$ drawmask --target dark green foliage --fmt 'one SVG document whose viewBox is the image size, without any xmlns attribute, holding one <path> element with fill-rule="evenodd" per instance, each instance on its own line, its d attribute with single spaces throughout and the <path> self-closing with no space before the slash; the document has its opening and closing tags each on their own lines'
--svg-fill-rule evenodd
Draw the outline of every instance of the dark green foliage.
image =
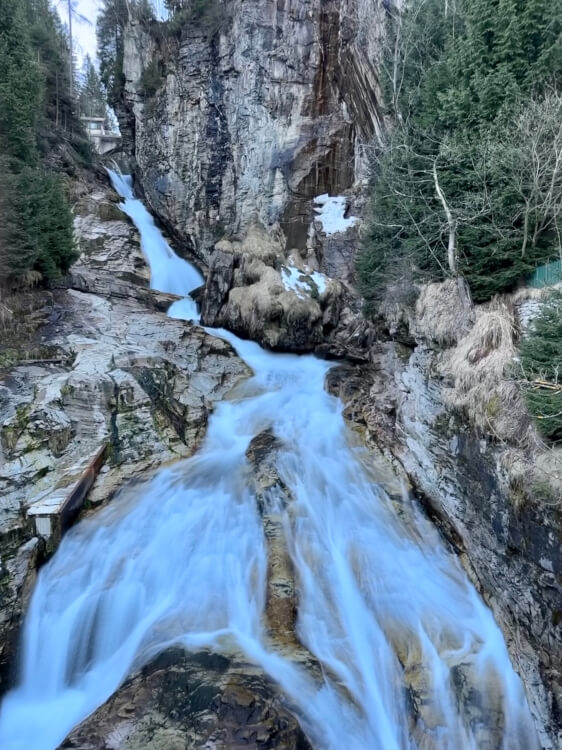
<svg viewBox="0 0 562 750">
<path fill-rule="evenodd" d="M 425 108 L 430 111 L 436 126 L 445 129 L 479 128 L 482 123 L 495 121 L 499 113 L 505 117 L 523 95 L 540 90 L 559 79 L 562 62 L 562 0 L 464 0 L 464 31 L 450 40 L 446 54 L 442 56 L 437 66 L 428 74 L 425 89 Z"/>
<path fill-rule="evenodd" d="M 183 29 L 191 26 L 203 31 L 206 35 L 211 36 L 217 33 L 224 24 L 227 18 L 226 6 L 223 0 L 167 0 L 166 5 L 170 13 L 170 18 L 163 26 L 164 33 L 173 36 L 180 36 Z"/>
<path fill-rule="evenodd" d="M 44 278 L 51 279 L 58 277 L 61 273 L 65 273 L 76 258 L 72 225 L 72 215 L 61 177 L 49 172 L 45 172 L 39 175 L 38 188 L 35 193 L 36 197 L 36 204 L 35 211 L 39 241 L 39 250 L 35 266 L 42 274 Z"/>
<path fill-rule="evenodd" d="M 528 333 L 522 339 L 520 350 L 520 363 L 525 383 L 525 391 L 529 410 L 536 419 L 540 431 L 546 438 L 556 441 L 562 441 L 562 293 L 556 291 L 544 306 L 539 316 L 534 320 Z"/>
<path fill-rule="evenodd" d="M 155 57 L 147 66 L 143 71 L 141 78 L 141 84 L 144 96 L 147 98 L 154 96 L 158 89 L 163 84 L 164 76 L 163 63 Z"/>
<path fill-rule="evenodd" d="M 107 95 L 102 83 L 100 77 L 89 56 L 87 56 L 84 62 L 82 80 L 79 89 L 78 103 L 80 114 L 90 117 L 99 117 L 106 118 L 107 114 Z"/>
<path fill-rule="evenodd" d="M 67 36 L 59 17 L 51 8 L 49 0 L 22 0 L 27 9 L 27 21 L 32 49 L 41 73 L 42 81 L 42 106 L 38 108 L 40 145 L 45 153 L 52 147 L 53 127 L 57 132 L 57 137 L 64 137 L 82 130 L 71 93 L 69 57 L 70 52 Z"/>
<path fill-rule="evenodd" d="M 0 151 L 2 156 L 0 170 L 0 286 L 17 286 L 20 280 L 29 277 L 51 279 L 66 271 L 75 256 L 71 213 L 62 178 L 46 167 L 47 163 L 58 163 L 57 149 L 61 148 L 74 153 L 74 145 L 83 143 L 85 136 L 78 119 L 70 93 L 68 46 L 66 36 L 56 13 L 50 6 L 48 0 L 0 0 Z M 84 156 L 91 158 L 89 150 L 84 149 Z"/>
<path fill-rule="evenodd" d="M 461 0 L 449 4 L 447 16 L 443 0 L 410 0 L 401 16 L 391 16 L 382 68 L 385 99 L 394 124 L 373 164 L 372 220 L 357 260 L 360 285 L 369 307 L 374 308 L 389 291 L 394 297 L 397 283 L 403 286 L 459 274 L 466 277 L 475 301 L 484 301 L 499 292 L 512 289 L 532 272 L 535 266 L 558 255 L 561 225 L 558 207 L 562 196 L 562 171 L 554 156 L 560 145 L 561 98 L 554 88 L 562 76 L 561 0 Z M 454 226 L 454 263 L 449 262 L 447 250 Z M 448 217 L 436 187 L 436 180 L 449 210 Z"/>
<path fill-rule="evenodd" d="M 357 266 L 360 290 L 366 301 L 366 312 L 372 314 L 387 295 L 395 302 L 411 300 L 413 286 L 417 282 L 441 279 L 446 272 L 444 267 L 446 251 L 442 247 L 441 236 L 441 224 L 437 219 L 437 212 L 426 210 L 425 201 L 420 200 L 420 188 L 427 179 L 427 162 L 422 155 L 416 154 L 408 143 L 395 141 L 396 131 L 389 135 L 388 146 L 377 154 L 374 161 L 374 183 L 371 213 L 372 217 L 365 234 L 357 262 Z M 433 237 L 435 245 L 440 245 L 439 252 L 429 251 L 426 237 Z M 410 231 L 412 226 L 419 226 L 419 233 Z M 434 200 L 431 191 L 428 198 Z"/>
<path fill-rule="evenodd" d="M 114 105 L 118 104 L 121 99 L 124 82 L 123 70 L 124 30 L 129 19 L 129 8 L 127 0 L 105 0 L 98 18 L 97 25 L 98 53 L 100 61 L 100 73 L 102 82 L 107 91 L 109 104 Z"/>
<path fill-rule="evenodd" d="M 36 139 L 36 128 L 41 99 L 41 77 L 39 67 L 35 59 L 29 36 L 24 5 L 12 0 L 0 0 L 0 153 L 26 162 L 34 159 L 37 144 Z"/>
<path fill-rule="evenodd" d="M 5 205 L 6 214 L 9 218 L 8 246 L 10 255 L 6 260 L 7 277 L 15 279 L 23 276 L 30 270 L 38 271 L 44 279 L 54 279 L 67 270 L 75 258 L 71 211 L 65 195 L 64 186 L 60 177 L 43 169 L 26 166 L 17 174 L 3 179 L 3 193 L 9 195 Z"/>
</svg>

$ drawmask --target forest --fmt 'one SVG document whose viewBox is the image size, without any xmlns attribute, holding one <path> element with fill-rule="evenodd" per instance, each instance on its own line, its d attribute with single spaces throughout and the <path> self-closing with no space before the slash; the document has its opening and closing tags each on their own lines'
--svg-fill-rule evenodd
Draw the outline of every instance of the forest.
<svg viewBox="0 0 562 750">
<path fill-rule="evenodd" d="M 373 195 L 370 227 L 357 266 L 366 303 L 375 307 L 389 291 L 407 298 L 416 282 L 462 276 L 468 281 L 474 302 L 483 302 L 500 292 L 511 290 L 530 275 L 537 265 L 561 257 L 562 183 L 562 97 L 559 89 L 562 71 L 561 0 L 416 0 L 407 4 L 403 14 L 390 13 L 387 20 L 387 36 L 381 67 L 387 118 L 392 123 L 373 156 Z"/>
<path fill-rule="evenodd" d="M 2 232 L 0 239 L 0 285 L 5 295 L 14 290 L 44 280 L 51 280 L 65 272 L 76 257 L 66 177 L 78 167 L 91 165 L 92 157 L 89 144 L 79 118 L 77 98 L 71 90 L 76 67 L 70 64 L 70 53 L 67 33 L 49 0 L 0 0 L 0 152 L 1 156 L 0 205 Z"/>
<path fill-rule="evenodd" d="M 368 314 L 372 316 L 390 299 L 406 307 L 414 304 L 421 283 L 463 277 L 474 302 L 482 303 L 531 281 L 533 274 L 548 268 L 553 281 L 562 278 L 562 2 L 555 0 L 411 0 L 401 12 L 389 12 L 380 70 L 388 125 L 381 143 L 372 149 L 372 195 L 369 224 L 357 260 L 358 278 Z M 560 379 L 562 371 L 562 312 L 559 296 L 554 296 L 521 342 L 521 358 L 512 371 L 526 392 L 528 406 L 544 436 L 557 441 L 562 437 L 562 412 Z"/>
</svg>

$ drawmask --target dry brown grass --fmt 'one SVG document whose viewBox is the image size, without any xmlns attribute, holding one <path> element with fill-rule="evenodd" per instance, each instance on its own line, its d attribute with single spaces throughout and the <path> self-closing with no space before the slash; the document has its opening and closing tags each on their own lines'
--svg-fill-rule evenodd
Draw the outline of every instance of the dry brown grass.
<svg viewBox="0 0 562 750">
<path fill-rule="evenodd" d="M 461 279 L 450 279 L 443 282 L 424 285 L 421 289 L 416 305 L 415 335 L 440 346 L 453 346 L 469 331 L 474 320 L 474 312 L 470 302 L 470 297 L 467 287 Z"/>
<path fill-rule="evenodd" d="M 505 301 L 495 300 L 487 305 L 476 309 L 474 324 L 467 334 L 461 339 L 456 347 L 443 355 L 442 370 L 453 380 L 454 386 L 446 391 L 447 404 L 456 409 L 465 410 L 470 421 L 483 432 L 490 432 L 497 440 L 521 443 L 536 442 L 537 438 L 519 388 L 510 375 L 516 353 L 517 323 L 513 306 Z"/>
<path fill-rule="evenodd" d="M 549 447 L 539 446 L 538 450 L 534 451 L 515 449 L 506 449 L 500 456 L 499 467 L 503 474 L 507 489 L 516 507 L 529 502 L 558 507 L 562 505 L 562 446 Z"/>
<path fill-rule="evenodd" d="M 521 287 L 510 295 L 510 301 L 515 306 L 527 301 L 533 301 L 540 300 L 549 295 L 551 291 L 550 287 L 539 288 L 531 287 Z"/>
<path fill-rule="evenodd" d="M 554 446 L 539 454 L 536 459 L 533 474 L 536 489 L 540 492 L 541 486 L 543 483 L 550 492 L 551 501 L 558 505 L 562 505 L 562 446 Z"/>
</svg>

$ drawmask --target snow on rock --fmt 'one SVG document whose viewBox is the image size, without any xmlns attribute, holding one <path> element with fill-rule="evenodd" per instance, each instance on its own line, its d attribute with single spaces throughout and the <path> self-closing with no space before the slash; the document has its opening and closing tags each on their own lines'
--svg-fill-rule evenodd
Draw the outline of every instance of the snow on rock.
<svg viewBox="0 0 562 750">
<path fill-rule="evenodd" d="M 529 299 L 521 302 L 517 307 L 520 324 L 523 334 L 527 334 L 530 327 L 536 317 L 540 314 L 542 306 L 541 300 L 535 299 Z"/>
<path fill-rule="evenodd" d="M 358 217 L 349 217 L 345 218 L 346 204 L 346 198 L 343 196 L 329 196 L 327 193 L 314 198 L 314 209 L 317 214 L 317 218 L 321 223 L 325 234 L 329 235 L 344 232 L 357 223 Z"/>
<path fill-rule="evenodd" d="M 301 270 L 295 266 L 285 265 L 281 269 L 281 273 L 283 284 L 286 290 L 295 292 L 301 298 L 308 297 L 316 291 L 320 296 L 326 291 L 328 278 L 320 273 L 315 271 Z"/>
</svg>

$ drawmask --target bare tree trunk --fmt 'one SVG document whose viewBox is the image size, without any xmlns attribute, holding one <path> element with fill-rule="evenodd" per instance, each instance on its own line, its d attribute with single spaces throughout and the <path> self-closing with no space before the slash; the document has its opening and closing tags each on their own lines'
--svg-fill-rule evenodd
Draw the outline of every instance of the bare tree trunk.
<svg viewBox="0 0 562 750">
<path fill-rule="evenodd" d="M 529 215 L 530 211 L 529 202 L 527 199 L 526 203 L 523 232 L 524 234 L 523 238 L 523 242 L 521 252 L 521 257 L 524 258 L 528 242 L 529 226 Z"/>
<path fill-rule="evenodd" d="M 69 63 L 69 80 L 70 98 L 73 99 L 73 72 L 74 74 L 73 65 L 73 41 L 72 18 L 72 0 L 68 0 L 69 31 L 70 58 Z"/>
<path fill-rule="evenodd" d="M 455 278 L 458 274 L 457 261 L 456 234 L 457 230 L 457 224 L 453 217 L 442 190 L 439 183 L 436 164 L 436 160 L 433 161 L 433 173 L 434 183 L 437 195 L 443 207 L 446 217 L 449 230 L 448 247 L 448 264 L 450 272 Z"/>
<path fill-rule="evenodd" d="M 398 27 L 396 31 L 396 35 L 393 60 L 393 98 L 394 112 L 397 116 L 399 114 L 398 101 L 398 75 L 399 53 L 399 44 L 401 40 L 402 23 L 401 18 L 401 14 L 399 11 L 398 16 Z"/>
</svg>

